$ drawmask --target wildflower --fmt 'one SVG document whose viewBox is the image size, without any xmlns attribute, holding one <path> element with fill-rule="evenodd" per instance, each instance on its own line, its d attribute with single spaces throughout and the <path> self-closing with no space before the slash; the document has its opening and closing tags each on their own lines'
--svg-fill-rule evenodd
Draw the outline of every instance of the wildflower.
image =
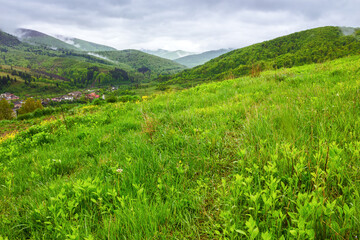
<svg viewBox="0 0 360 240">
<path fill-rule="evenodd" d="M 123 172 L 123 169 L 120 168 L 116 170 L 116 172 L 121 173 Z"/>
</svg>

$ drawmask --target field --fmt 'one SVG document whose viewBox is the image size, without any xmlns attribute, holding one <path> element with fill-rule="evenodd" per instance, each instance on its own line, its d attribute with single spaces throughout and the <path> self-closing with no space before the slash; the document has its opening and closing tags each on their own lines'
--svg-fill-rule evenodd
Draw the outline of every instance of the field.
<svg viewBox="0 0 360 240">
<path fill-rule="evenodd" d="M 27 129 L 4 136 L 0 141 L 0 238 L 19 239 L 312 239 L 359 239 L 360 230 L 360 163 L 360 56 L 353 56 L 319 64 L 262 72 L 259 77 L 246 77 L 198 86 L 187 90 L 151 96 L 135 103 L 116 103 L 99 106 L 90 105 L 73 108 L 67 114 L 45 120 Z"/>
</svg>

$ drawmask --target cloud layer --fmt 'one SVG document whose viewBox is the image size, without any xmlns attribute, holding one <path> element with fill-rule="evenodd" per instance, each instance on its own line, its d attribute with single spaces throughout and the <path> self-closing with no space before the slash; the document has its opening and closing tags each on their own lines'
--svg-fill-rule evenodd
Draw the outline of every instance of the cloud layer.
<svg viewBox="0 0 360 240">
<path fill-rule="evenodd" d="M 229 47 L 236 48 L 244 46 L 294 32 L 314 27 L 331 25 L 360 27 L 360 5 L 357 0 L 292 0 L 248 0 L 244 1 L 234 0 L 181 0 L 149 0 L 60 0 L 18 0 L 12 1 L 0 0 L 2 12 L 0 16 L 0 28 L 8 32 L 19 27 L 34 29 L 48 34 L 69 36 L 104 44 L 120 49 L 135 48 L 155 49 L 160 48 L 171 50 L 181 49 L 191 51 L 202 51 Z"/>
</svg>

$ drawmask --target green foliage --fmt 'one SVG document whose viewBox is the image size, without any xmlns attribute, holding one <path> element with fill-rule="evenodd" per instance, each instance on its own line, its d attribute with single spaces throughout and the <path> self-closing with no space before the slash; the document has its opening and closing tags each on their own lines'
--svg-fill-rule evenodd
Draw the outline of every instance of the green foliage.
<svg viewBox="0 0 360 240">
<path fill-rule="evenodd" d="M 115 96 L 111 96 L 106 98 L 106 102 L 110 103 L 114 103 L 117 102 L 117 98 Z"/>
<path fill-rule="evenodd" d="M 95 98 L 92 102 L 93 105 L 100 105 L 104 102 L 99 98 Z"/>
<path fill-rule="evenodd" d="M 3 98 L 1 99 L 0 100 L 0 120 L 9 120 L 13 118 L 13 112 L 8 101 Z"/>
</svg>

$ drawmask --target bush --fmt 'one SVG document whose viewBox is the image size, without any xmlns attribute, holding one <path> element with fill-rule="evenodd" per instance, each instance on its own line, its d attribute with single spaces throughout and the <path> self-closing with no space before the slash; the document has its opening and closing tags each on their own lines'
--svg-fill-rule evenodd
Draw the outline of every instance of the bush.
<svg viewBox="0 0 360 240">
<path fill-rule="evenodd" d="M 102 100 L 98 98 L 97 98 L 93 100 L 92 103 L 94 105 L 101 105 L 102 104 Z"/>
<path fill-rule="evenodd" d="M 117 102 L 117 98 L 115 96 L 111 96 L 107 98 L 106 97 L 106 102 L 110 103 L 114 103 Z"/>
<path fill-rule="evenodd" d="M 166 85 L 158 85 L 158 88 L 157 86 L 156 90 L 165 91 L 170 89 L 170 87 Z"/>
<path fill-rule="evenodd" d="M 121 102 L 132 102 L 139 101 L 142 99 L 137 95 L 123 95 L 125 96 L 121 96 L 117 99 Z"/>
</svg>

